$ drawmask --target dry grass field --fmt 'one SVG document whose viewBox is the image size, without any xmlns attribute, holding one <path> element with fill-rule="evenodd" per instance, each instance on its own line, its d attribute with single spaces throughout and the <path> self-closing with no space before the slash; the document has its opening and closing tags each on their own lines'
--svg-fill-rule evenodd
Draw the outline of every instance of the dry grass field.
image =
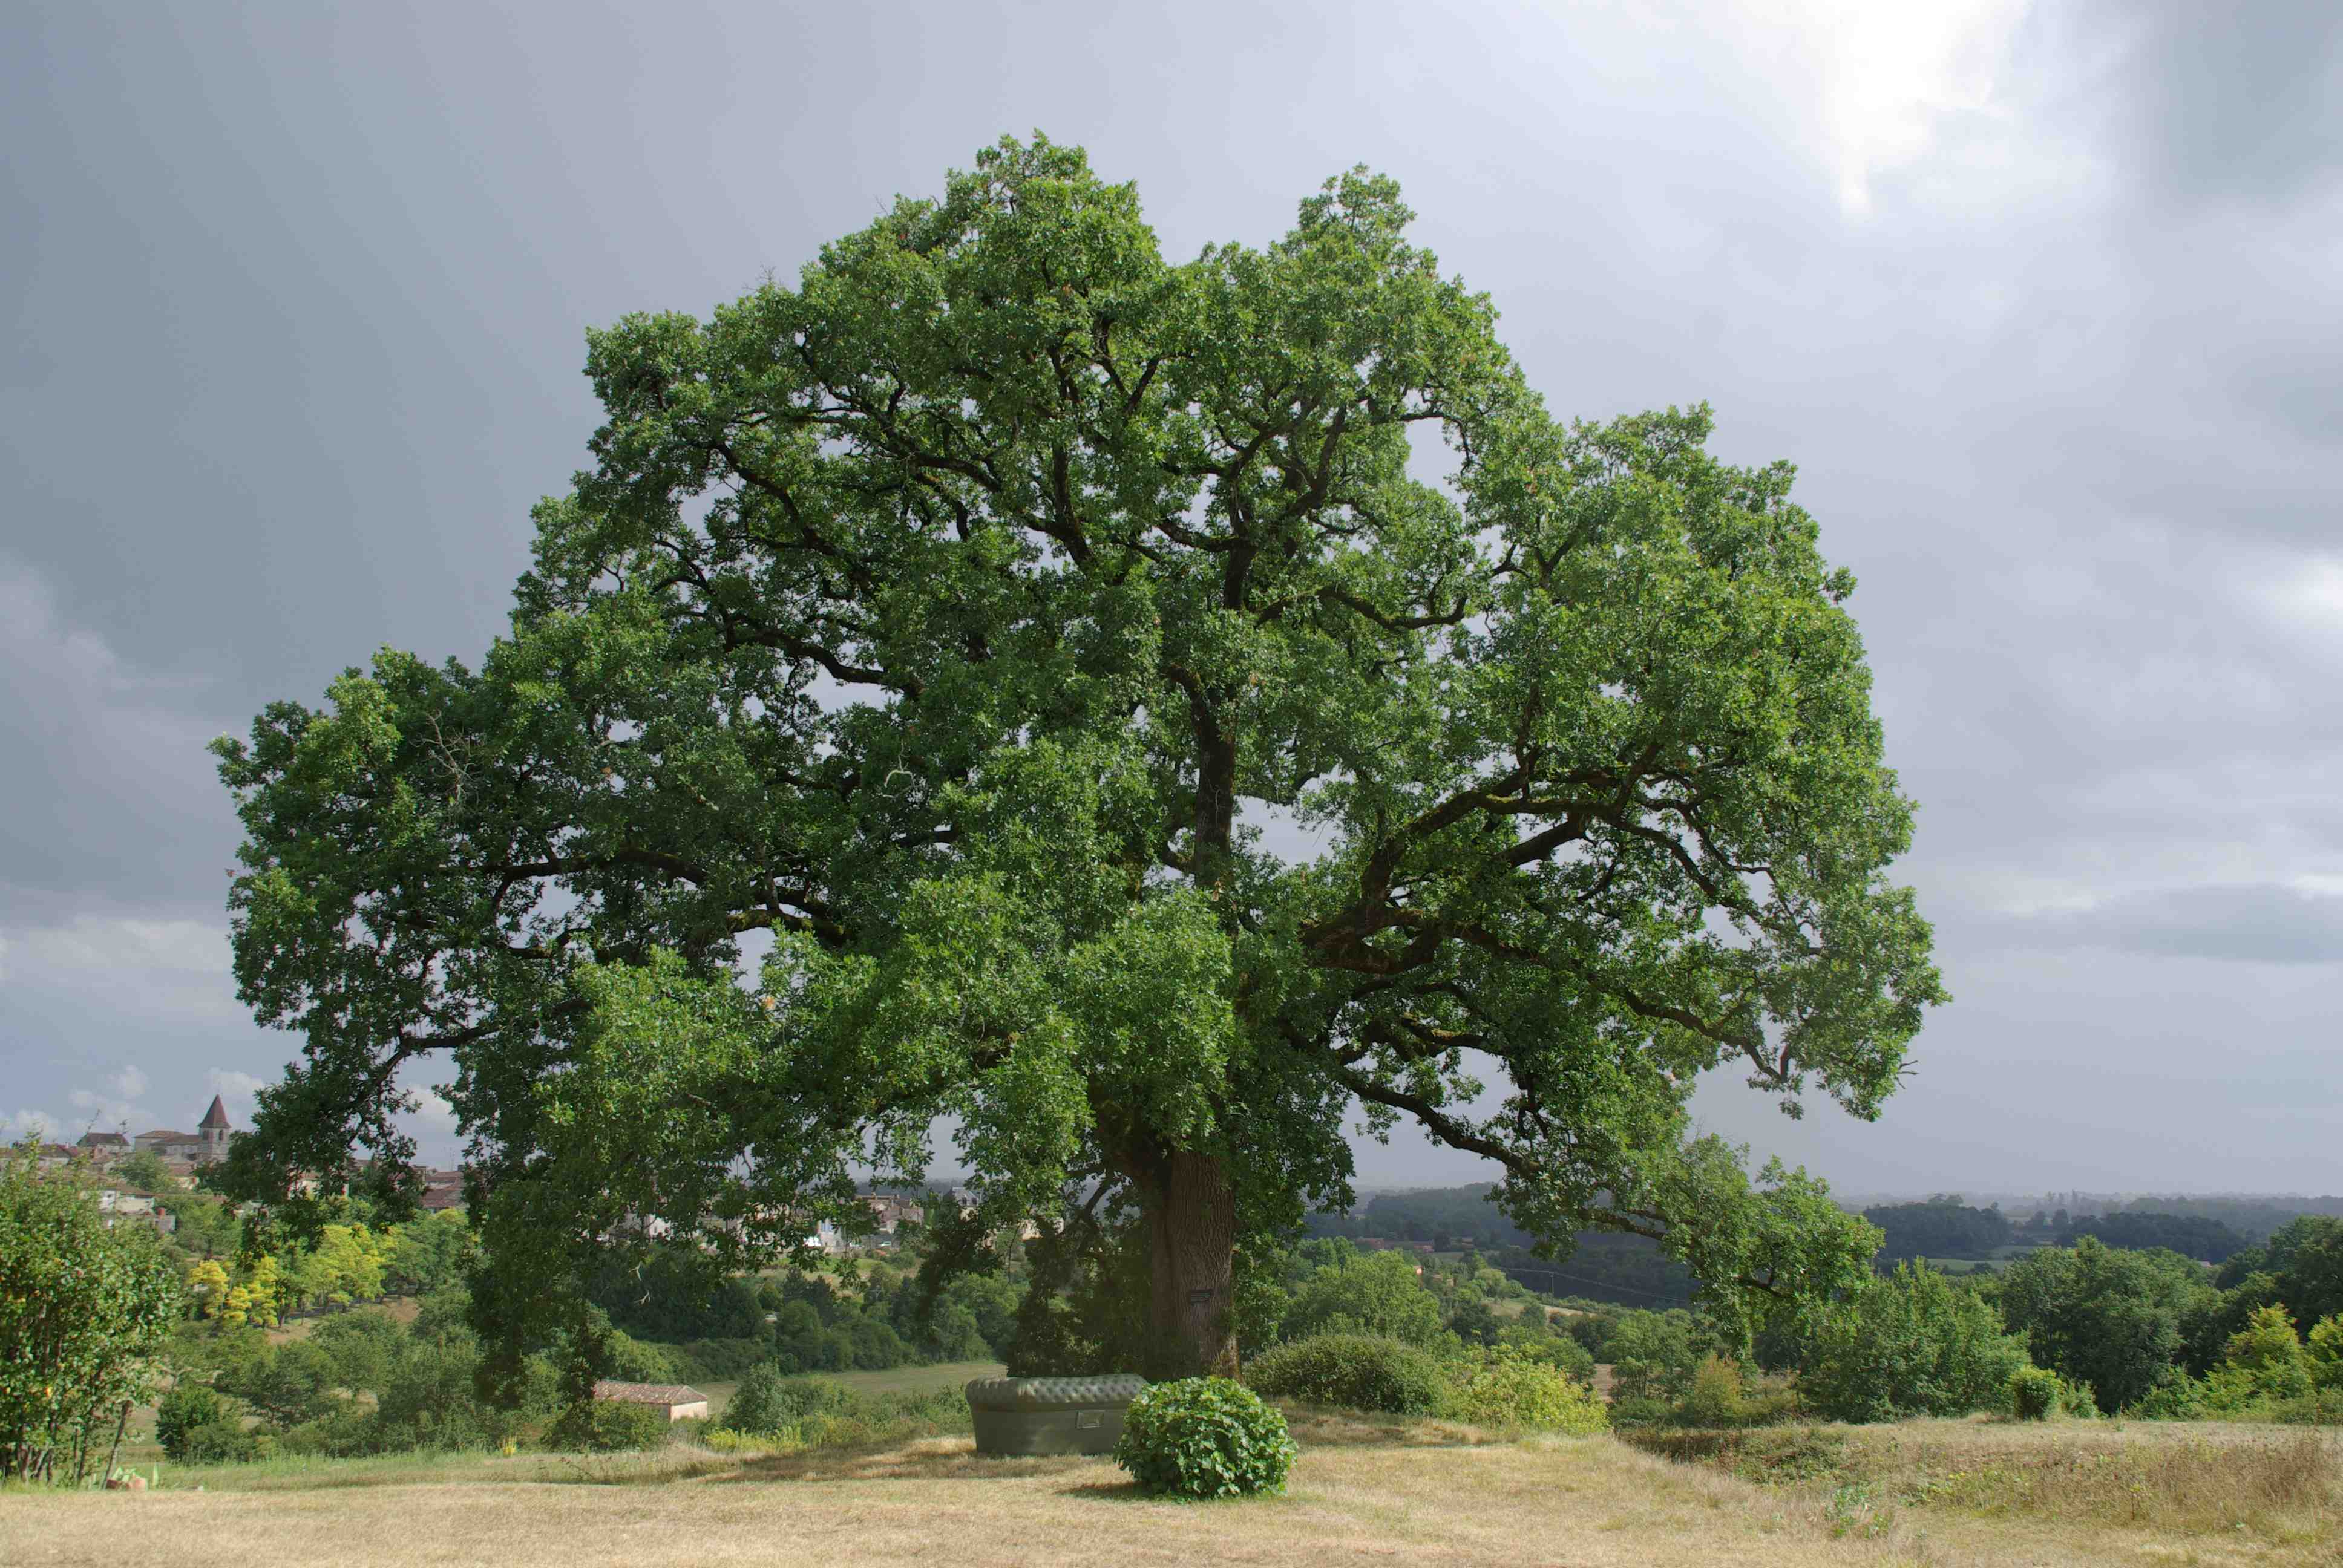
<svg viewBox="0 0 2343 1568">
<path fill-rule="evenodd" d="M 1294 1422 L 1304 1450 L 1286 1497 L 1193 1506 L 1145 1501 L 1103 1460 L 979 1460 L 965 1439 L 940 1439 L 877 1452 L 740 1458 L 678 1448 L 652 1456 L 587 1462 L 538 1455 L 216 1471 L 146 1495 L 0 1493 L 0 1563 L 249 1568 L 251 1564 L 689 1564 L 951 1565 L 1379 1563 L 1604 1565 L 1785 1564 L 2333 1564 L 2343 1560 L 2343 1450 L 2334 1436 L 2264 1428 L 1938 1422 L 1684 1445 L 1678 1459 L 1661 1457 L 1608 1437 L 1496 1443 L 1458 1429 L 1303 1413 Z"/>
</svg>

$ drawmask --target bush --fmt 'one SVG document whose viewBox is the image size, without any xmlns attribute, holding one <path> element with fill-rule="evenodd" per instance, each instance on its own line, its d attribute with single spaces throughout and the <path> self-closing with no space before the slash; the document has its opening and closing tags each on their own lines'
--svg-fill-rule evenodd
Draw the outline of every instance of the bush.
<svg viewBox="0 0 2343 1568">
<path fill-rule="evenodd" d="M 1502 1352 L 1483 1358 L 1465 1372 L 1453 1394 L 1451 1411 L 1460 1419 L 1480 1424 L 1513 1429 L 1584 1433 L 1601 1431 L 1608 1424 L 1604 1404 L 1591 1388 L 1573 1381 L 1554 1366 Z"/>
<path fill-rule="evenodd" d="M 1245 1382 L 1263 1394 L 1314 1404 L 1398 1414 L 1433 1414 L 1443 1408 L 1449 1392 L 1448 1381 L 1440 1364 L 1428 1352 L 1384 1336 L 1328 1334 L 1280 1345 L 1253 1359 L 1245 1369 Z"/>
<path fill-rule="evenodd" d="M 1730 1428 L 1749 1424 L 1754 1412 L 1745 1395 L 1741 1370 L 1736 1362 L 1712 1353 L 1703 1358 L 1694 1370 L 1692 1384 L 1679 1416 L 1684 1425 L 1705 1428 Z"/>
<path fill-rule="evenodd" d="M 25 1151 L 0 1146 L 0 1469 L 25 1480 L 55 1479 L 88 1458 L 83 1443 L 126 1399 L 143 1402 L 153 1386 L 155 1368 L 184 1302 L 182 1282 L 151 1232 L 132 1225 L 110 1230 L 91 1196 L 70 1173 L 45 1178 Z"/>
<path fill-rule="evenodd" d="M 557 1451 L 605 1452 L 648 1449 L 666 1442 L 670 1423 L 663 1411 L 649 1405 L 621 1401 L 598 1399 L 573 1404 L 561 1413 L 546 1433 L 545 1447 Z"/>
<path fill-rule="evenodd" d="M 189 1433 L 229 1419 L 229 1407 L 211 1387 L 198 1383 L 182 1383 L 165 1395 L 157 1407 L 155 1432 L 156 1441 L 170 1459 L 182 1459 Z"/>
<path fill-rule="evenodd" d="M 710 1444 L 729 1451 L 744 1440 L 770 1439 L 789 1446 L 834 1447 L 909 1440 L 969 1431 L 971 1423 L 966 1399 L 959 1386 L 944 1386 L 925 1392 L 861 1395 L 827 1379 L 782 1376 L 774 1365 L 754 1369 L 738 1389 L 725 1412 L 721 1428 L 707 1436 Z"/>
<path fill-rule="evenodd" d="M 773 1436 L 812 1417 L 847 1413 L 850 1402 L 847 1389 L 824 1378 L 784 1377 L 770 1363 L 752 1369 L 741 1381 L 724 1413 L 723 1425 L 735 1432 Z"/>
<path fill-rule="evenodd" d="M 1191 1498 L 1207 1498 L 1282 1491 L 1297 1451 L 1282 1416 L 1247 1388 L 1231 1380 L 1212 1376 L 1156 1384 L 1143 1391 L 1130 1405 L 1113 1457 L 1146 1492 Z"/>
<path fill-rule="evenodd" d="M 2330 1426 L 2343 1425 L 2343 1388 L 2329 1387 L 2318 1390 L 2308 1395 L 2276 1402 L 2268 1407 L 2268 1419 L 2282 1423 Z"/>
<path fill-rule="evenodd" d="M 2008 1382 L 2009 1412 L 2018 1420 L 2041 1421 L 2048 1419 L 2061 1405 L 2061 1383 L 2056 1372 L 2028 1365 L 2013 1371 Z"/>
<path fill-rule="evenodd" d="M 2129 1419 L 2191 1421 L 2204 1419 L 2207 1413 L 2206 1385 L 2174 1367 L 2146 1393 L 2121 1412 Z"/>
<path fill-rule="evenodd" d="M 199 1464 L 249 1462 L 265 1456 L 268 1442 L 262 1434 L 246 1431 L 236 1417 L 225 1416 L 206 1423 L 184 1430 L 178 1434 L 178 1452 L 173 1456 L 184 1463 Z"/>
<path fill-rule="evenodd" d="M 675 1357 L 662 1346 L 638 1340 L 621 1331 L 611 1331 L 603 1342 L 603 1376 L 618 1382 L 670 1384 L 679 1381 L 681 1374 Z"/>
</svg>

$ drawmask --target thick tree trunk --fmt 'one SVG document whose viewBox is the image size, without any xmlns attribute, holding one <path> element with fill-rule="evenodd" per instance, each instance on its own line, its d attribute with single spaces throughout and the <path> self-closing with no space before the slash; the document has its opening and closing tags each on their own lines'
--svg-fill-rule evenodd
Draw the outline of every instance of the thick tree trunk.
<svg viewBox="0 0 2343 1568">
<path fill-rule="evenodd" d="M 1141 1188 L 1151 1250 L 1151 1365 L 1140 1370 L 1155 1379 L 1205 1375 L 1233 1376 L 1239 1365 L 1233 1318 L 1233 1261 L 1236 1227 L 1234 1196 L 1224 1163 L 1214 1156 L 1172 1151 L 1153 1161 Z"/>
</svg>

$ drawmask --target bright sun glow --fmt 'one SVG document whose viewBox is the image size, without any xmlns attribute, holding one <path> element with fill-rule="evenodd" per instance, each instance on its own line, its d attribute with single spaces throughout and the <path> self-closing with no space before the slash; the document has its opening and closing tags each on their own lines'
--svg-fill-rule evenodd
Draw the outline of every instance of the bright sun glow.
<svg viewBox="0 0 2343 1568">
<path fill-rule="evenodd" d="M 1814 68 L 1817 126 L 1843 210 L 1854 216 L 1869 211 L 1875 174 L 1920 159 L 1936 145 L 1947 116 L 1994 112 L 2011 35 L 2027 9 L 2022 0 L 1938 0 L 1935 3 L 1879 3 L 1875 0 L 1742 0 L 1738 7 L 1749 23 L 1788 34 Z"/>
</svg>

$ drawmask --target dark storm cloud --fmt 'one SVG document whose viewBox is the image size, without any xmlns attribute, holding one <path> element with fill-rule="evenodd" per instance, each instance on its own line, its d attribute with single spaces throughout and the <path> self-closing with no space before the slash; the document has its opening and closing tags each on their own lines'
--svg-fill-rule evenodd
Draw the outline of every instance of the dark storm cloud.
<svg viewBox="0 0 2343 1568">
<path fill-rule="evenodd" d="M 1906 876 L 1936 921 L 1955 1002 L 1919 1040 L 1914 1082 L 1873 1130 L 1825 1112 L 1791 1128 L 1727 1081 L 1700 1101 L 1711 1122 L 1873 1190 L 1961 1184 L 1984 1166 L 2059 1186 L 2288 1184 L 2325 1157 L 2336 1110 L 2256 1087 L 2321 1081 L 2343 891 L 2343 331 L 2337 269 L 2338 21 L 2332 7 L 2212 9 L 1944 7 L 1027 7 L 248 9 L 56 5 L 0 22 L 0 1122 L 105 1093 L 105 1063 L 144 1061 L 157 1111 L 273 1070 L 292 1044 L 238 1021 L 218 898 L 236 829 L 200 745 L 388 644 L 473 659 L 500 629 L 535 498 L 564 487 L 596 416 L 578 370 L 583 329 L 639 308 L 707 311 L 960 165 L 998 135 L 1041 126 L 1138 186 L 1168 253 L 1272 237 L 1324 176 L 1361 161 L 1400 176 L 1443 266 L 1493 294 L 1507 339 L 1557 411 L 1593 417 L 1707 398 L 1734 460 L 1795 459 L 1829 554 L 1852 567 L 1891 758 L 1922 812 Z M 1477 1175 L 1472 1165 L 1396 1146 L 1362 1156 L 1382 1180 Z M 2007 1109 L 2014 1077 L 2062 1105 L 2063 1130 Z M 2226 1086 L 2197 1081 L 2208 1050 L 2236 1068 Z"/>
</svg>

